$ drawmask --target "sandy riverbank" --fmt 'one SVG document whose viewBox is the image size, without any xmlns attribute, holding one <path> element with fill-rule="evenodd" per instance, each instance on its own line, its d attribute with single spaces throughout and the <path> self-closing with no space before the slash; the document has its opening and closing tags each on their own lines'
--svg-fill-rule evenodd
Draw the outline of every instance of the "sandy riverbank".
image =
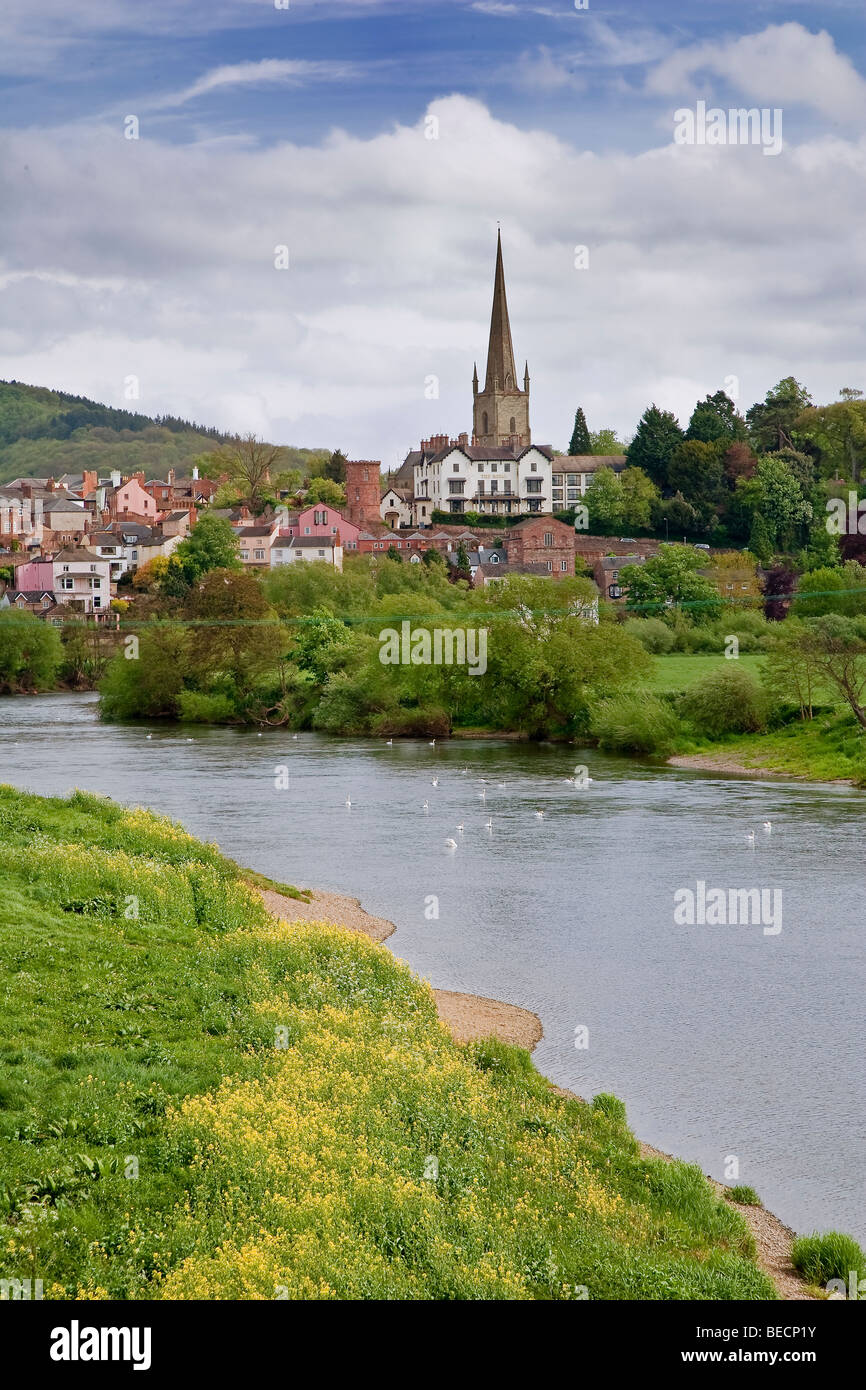
<svg viewBox="0 0 866 1390">
<path fill-rule="evenodd" d="M 738 763 L 722 753 L 718 754 L 707 754 L 673 755 L 666 760 L 668 766 L 718 773 L 731 776 L 795 781 L 807 783 L 841 785 L 854 785 L 853 780 L 848 778 L 817 779 L 782 769 L 774 769 L 761 766 L 748 766 Z"/>
<path fill-rule="evenodd" d="M 475 995 L 434 989 L 438 1015 L 458 1043 L 493 1036 L 531 1052 L 543 1036 L 543 1027 L 537 1015 L 521 1007 Z M 393 923 L 366 913 L 358 899 L 313 889 L 309 903 L 286 897 L 274 891 L 260 889 L 263 900 L 271 914 L 285 920 L 329 921 L 362 933 L 380 945 L 397 929 Z M 738 1206 L 755 1238 L 759 1266 L 774 1282 L 780 1297 L 785 1300 L 810 1300 L 814 1297 L 791 1263 L 790 1254 L 794 1233 L 771 1213 L 762 1208 Z M 673 1157 L 642 1142 L 642 1156 L 672 1161 Z M 550 1083 L 553 1090 L 565 1099 L 583 1099 L 573 1092 Z M 725 1186 L 706 1176 L 721 1197 Z"/>
<path fill-rule="evenodd" d="M 494 1035 L 509 1043 L 532 1051 L 543 1035 L 541 1021 L 534 1013 L 515 1005 L 474 995 L 434 989 L 438 1015 L 459 1043 Z M 260 890 L 266 906 L 272 914 L 286 920 L 328 921 L 362 933 L 377 943 L 384 943 L 395 930 L 394 924 L 385 919 L 374 917 L 363 909 L 358 899 L 313 889 L 310 902 L 302 902 L 269 890 Z"/>
</svg>

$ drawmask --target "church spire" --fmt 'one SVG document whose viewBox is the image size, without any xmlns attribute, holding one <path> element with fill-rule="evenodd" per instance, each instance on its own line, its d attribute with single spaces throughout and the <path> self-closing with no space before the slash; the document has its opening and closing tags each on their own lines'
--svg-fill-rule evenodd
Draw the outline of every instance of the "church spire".
<svg viewBox="0 0 866 1390">
<path fill-rule="evenodd" d="M 500 230 L 497 236 L 497 252 L 485 388 L 486 392 L 496 389 L 513 390 L 516 385 L 516 376 L 512 340 L 508 314 Z"/>
</svg>

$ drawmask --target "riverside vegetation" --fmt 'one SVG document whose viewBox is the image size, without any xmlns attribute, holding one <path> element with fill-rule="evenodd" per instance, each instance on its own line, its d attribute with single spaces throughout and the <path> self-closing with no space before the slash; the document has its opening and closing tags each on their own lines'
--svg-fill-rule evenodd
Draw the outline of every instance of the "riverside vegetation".
<svg viewBox="0 0 866 1390">
<path fill-rule="evenodd" d="M 563 1098 L 535 1071 L 527 1053 L 491 1040 L 461 1047 L 438 1022 L 431 990 L 384 948 L 325 923 L 281 923 L 269 916 L 245 872 L 165 818 L 85 794 L 50 800 L 0 787 L 0 931 L 3 937 L 4 1025 L 0 1062 L 0 1165 L 3 1173 L 0 1266 L 4 1278 L 39 1278 L 49 1299 L 295 1299 L 771 1299 L 775 1289 L 755 1265 L 753 1239 L 740 1213 L 718 1197 L 696 1166 L 641 1157 L 618 1100 L 598 1095 L 591 1104 Z"/>
</svg>

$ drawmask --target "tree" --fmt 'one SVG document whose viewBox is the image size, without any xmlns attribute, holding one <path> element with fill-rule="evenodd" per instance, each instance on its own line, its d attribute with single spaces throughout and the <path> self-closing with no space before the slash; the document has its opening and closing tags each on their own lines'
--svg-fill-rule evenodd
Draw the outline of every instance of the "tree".
<svg viewBox="0 0 866 1390">
<path fill-rule="evenodd" d="M 720 616 L 722 608 L 721 600 L 714 584 L 697 571 L 706 563 L 706 557 L 692 547 L 674 544 L 662 544 L 657 555 L 649 558 L 641 565 L 626 565 L 620 571 L 620 580 L 627 593 L 628 608 L 650 614 L 659 614 L 669 607 L 683 605 L 694 607 L 696 621 L 712 620 Z"/>
<path fill-rule="evenodd" d="M 329 457 L 325 465 L 324 476 L 339 485 L 345 484 L 347 458 L 342 450 L 336 449 Z"/>
<path fill-rule="evenodd" d="M 804 410 L 796 420 L 796 431 L 812 445 L 819 455 L 821 472 L 824 477 L 844 478 L 856 485 L 861 477 L 866 459 L 866 401 L 850 388 L 843 388 L 843 400 L 825 407 L 814 407 Z"/>
<path fill-rule="evenodd" d="M 273 488 L 280 489 L 280 479 L 286 456 L 283 448 L 258 439 L 253 432 L 232 441 L 220 450 L 201 458 L 201 467 L 206 476 L 219 480 L 223 478 L 237 487 L 242 497 L 254 511 L 260 507 L 263 497 Z"/>
<path fill-rule="evenodd" d="M 703 530 L 701 518 L 694 506 L 684 498 L 682 492 L 677 492 L 673 497 L 662 501 L 655 506 L 653 513 L 653 526 L 657 532 L 664 527 L 667 535 L 681 535 L 698 534 Z"/>
<path fill-rule="evenodd" d="M 588 452 L 594 455 L 608 456 L 612 455 L 621 456 L 626 453 L 626 447 L 618 438 L 615 429 L 605 428 L 595 432 L 590 432 L 590 448 Z"/>
<path fill-rule="evenodd" d="M 642 529 L 646 530 L 651 528 L 653 512 L 660 500 L 659 490 L 643 470 L 636 467 L 627 467 L 619 477 L 622 495 L 623 521 L 628 530 Z"/>
<path fill-rule="evenodd" d="M 200 688 L 204 688 L 215 679 L 227 678 L 241 697 L 247 694 L 261 675 L 278 667 L 285 642 L 284 633 L 271 610 L 261 586 L 253 574 L 227 568 L 210 570 L 193 585 L 184 606 L 184 616 L 191 624 L 189 654 L 190 668 Z"/>
<path fill-rule="evenodd" d="M 32 692 L 53 686 L 63 657 L 61 640 L 58 631 L 33 614 L 13 608 L 0 611 L 0 693 Z"/>
<path fill-rule="evenodd" d="M 815 690 L 815 672 L 811 661 L 804 650 L 803 636 L 804 632 L 802 624 L 792 616 L 773 638 L 767 654 L 762 678 L 766 688 L 776 702 L 793 701 L 798 705 L 801 719 L 812 719 Z"/>
<path fill-rule="evenodd" d="M 736 408 L 734 401 L 723 391 L 719 391 L 712 395 L 707 395 L 704 400 L 695 406 L 684 438 L 711 444 L 720 441 L 731 443 L 747 440 L 746 425 Z"/>
<path fill-rule="evenodd" d="M 461 540 L 458 545 L 455 559 L 456 559 L 453 576 L 454 581 L 463 580 L 471 583 L 471 567 L 467 550 L 463 541 Z"/>
<path fill-rule="evenodd" d="M 192 584 L 203 575 L 214 569 L 237 570 L 241 568 L 236 537 L 228 520 L 205 512 L 196 523 L 189 534 L 177 547 L 170 561 L 169 568 L 176 562 L 188 584 Z"/>
<path fill-rule="evenodd" d="M 802 650 L 815 669 L 849 706 L 861 728 L 866 729 L 866 710 L 864 706 L 864 692 L 866 688 L 866 638 L 862 622 L 833 614 L 807 621 L 803 625 Z"/>
<path fill-rule="evenodd" d="M 718 446 L 693 439 L 681 442 L 673 451 L 668 464 L 667 479 L 669 487 L 678 492 L 698 510 L 707 525 L 725 497 L 725 476 Z"/>
<path fill-rule="evenodd" d="M 786 617 L 794 590 L 796 575 L 788 565 L 780 564 L 766 571 L 763 578 L 764 612 L 768 621 L 783 621 Z"/>
<path fill-rule="evenodd" d="M 725 450 L 723 457 L 723 463 L 726 475 L 733 485 L 741 477 L 748 478 L 753 476 L 757 465 L 757 460 L 750 447 L 747 443 L 736 441 Z"/>
<path fill-rule="evenodd" d="M 767 393 L 765 400 L 752 406 L 745 416 L 754 445 L 762 452 L 794 447 L 794 434 L 795 422 L 811 403 L 811 397 L 804 387 L 791 376 L 781 381 Z"/>
<path fill-rule="evenodd" d="M 748 544 L 748 549 L 757 559 L 762 566 L 768 564 L 773 554 L 772 542 L 764 518 L 760 512 L 754 512 Z"/>
<path fill-rule="evenodd" d="M 428 568 L 435 565 L 443 566 L 447 563 L 443 555 L 436 549 L 432 547 L 425 550 L 422 555 L 422 563 Z"/>
<path fill-rule="evenodd" d="M 583 409 L 579 407 L 576 412 L 573 429 L 568 451 L 570 456 L 589 455 L 592 451 L 591 439 Z"/>
<path fill-rule="evenodd" d="M 814 570 L 801 576 L 791 606 L 791 614 L 801 617 L 814 617 L 832 613 L 844 614 L 846 610 L 845 577 L 839 568 L 824 568 Z"/>
<path fill-rule="evenodd" d="M 618 477 L 612 468 L 604 467 L 594 473 L 584 495 L 583 499 L 589 513 L 590 525 L 592 529 L 607 532 L 620 529 L 623 517 L 623 503 L 622 486 Z"/>
<path fill-rule="evenodd" d="M 386 558 L 402 564 L 402 556 L 393 543 L 390 543 L 386 552 Z"/>
<path fill-rule="evenodd" d="M 668 467 L 674 451 L 683 440 L 683 433 L 676 418 L 671 412 L 661 410 L 653 404 L 644 412 L 634 438 L 626 451 L 629 465 L 643 469 L 657 486 L 664 489 L 668 484 Z"/>
<path fill-rule="evenodd" d="M 310 478 L 304 497 L 305 504 L 309 505 L 320 503 L 337 508 L 346 504 L 345 488 L 327 476 Z"/>
<path fill-rule="evenodd" d="M 782 458 L 766 456 L 759 461 L 753 481 L 740 485 L 754 490 L 755 508 L 760 510 L 765 520 L 768 532 L 776 546 L 784 549 L 789 547 L 798 528 L 809 522 L 812 517 L 812 506 L 804 497 L 800 485 Z"/>
</svg>

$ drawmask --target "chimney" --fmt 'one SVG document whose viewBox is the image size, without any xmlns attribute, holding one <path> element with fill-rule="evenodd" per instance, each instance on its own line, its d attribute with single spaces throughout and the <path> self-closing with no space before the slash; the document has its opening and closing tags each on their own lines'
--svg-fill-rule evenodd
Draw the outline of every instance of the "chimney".
<svg viewBox="0 0 866 1390">
<path fill-rule="evenodd" d="M 197 465 L 193 465 L 192 470 L 192 479 L 195 481 L 199 480 L 199 470 Z"/>
<path fill-rule="evenodd" d="M 468 447 L 469 439 L 467 432 L 461 432 L 458 437 L 458 444 L 464 448 Z"/>
<path fill-rule="evenodd" d="M 166 481 L 169 486 L 173 486 L 175 482 L 176 473 L 174 467 L 168 470 L 166 477 Z"/>
<path fill-rule="evenodd" d="M 112 487 L 118 487 L 121 485 L 122 477 L 120 470 L 112 469 L 110 475 L 110 482 Z"/>
<path fill-rule="evenodd" d="M 82 492 L 85 496 L 96 489 L 98 484 L 98 473 L 94 470 L 85 470 L 83 473 Z"/>
</svg>

